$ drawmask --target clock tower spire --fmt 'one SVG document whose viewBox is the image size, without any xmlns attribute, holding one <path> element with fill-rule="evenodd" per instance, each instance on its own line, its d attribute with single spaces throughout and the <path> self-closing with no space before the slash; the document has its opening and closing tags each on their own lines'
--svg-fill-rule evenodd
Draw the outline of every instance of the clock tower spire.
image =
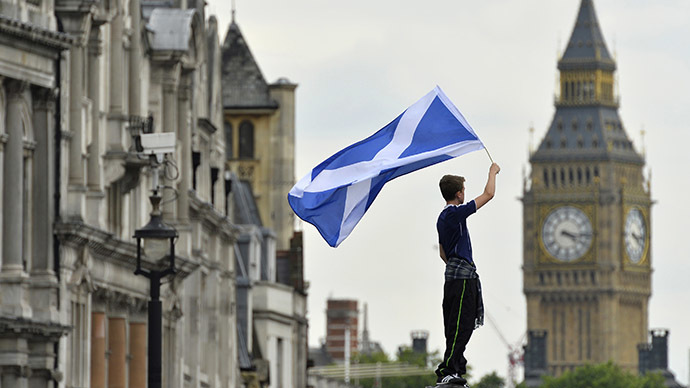
<svg viewBox="0 0 690 388">
<path fill-rule="evenodd" d="M 648 329 L 647 306 L 651 291 L 650 224 L 651 197 L 643 175 L 644 158 L 634 147 L 619 116 L 615 84 L 616 63 L 610 54 L 603 37 L 592 0 L 582 0 L 573 31 L 558 65 L 560 80 L 553 119 L 538 147 L 530 155 L 531 172 L 523 196 L 524 250 L 523 255 L 524 291 L 527 301 L 527 328 L 543 349 L 527 348 L 530 356 L 540 352 L 546 365 L 534 366 L 551 375 L 557 375 L 587 363 L 599 363 L 612 360 L 631 372 L 637 369 L 637 344 L 646 342 Z M 526 358 L 526 375 L 529 366 Z"/>
</svg>

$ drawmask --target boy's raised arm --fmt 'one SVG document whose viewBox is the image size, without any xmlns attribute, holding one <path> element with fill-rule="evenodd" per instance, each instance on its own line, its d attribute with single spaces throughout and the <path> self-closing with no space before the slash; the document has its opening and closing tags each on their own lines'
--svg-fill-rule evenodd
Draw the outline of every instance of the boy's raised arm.
<svg viewBox="0 0 690 388">
<path fill-rule="evenodd" d="M 497 163 L 492 163 L 489 170 L 488 179 L 483 193 L 475 199 L 476 208 L 478 210 L 494 197 L 495 193 L 496 183 L 496 175 L 500 172 L 500 168 Z"/>
</svg>

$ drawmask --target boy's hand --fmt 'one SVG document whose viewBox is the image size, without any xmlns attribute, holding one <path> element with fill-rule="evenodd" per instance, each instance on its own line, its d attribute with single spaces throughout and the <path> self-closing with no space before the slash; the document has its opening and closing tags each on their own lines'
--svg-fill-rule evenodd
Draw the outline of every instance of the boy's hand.
<svg viewBox="0 0 690 388">
<path fill-rule="evenodd" d="M 500 167 L 498 164 L 494 163 L 492 163 L 492 164 L 490 167 L 489 173 L 495 175 L 497 175 L 500 171 Z"/>
</svg>

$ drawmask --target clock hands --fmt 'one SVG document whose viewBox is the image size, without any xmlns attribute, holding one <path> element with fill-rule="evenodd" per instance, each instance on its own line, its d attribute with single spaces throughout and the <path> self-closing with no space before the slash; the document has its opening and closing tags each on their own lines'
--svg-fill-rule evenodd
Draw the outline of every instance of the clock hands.
<svg viewBox="0 0 690 388">
<path fill-rule="evenodd" d="M 643 244 L 644 246 L 644 237 L 635 233 L 636 232 L 632 232 L 631 234 L 634 239 L 637 240 L 638 244 L 642 246 Z"/>
<path fill-rule="evenodd" d="M 570 232 L 566 230 L 562 230 L 561 233 L 561 235 L 565 236 L 573 240 L 573 241 L 577 241 L 578 239 L 582 237 L 586 237 L 590 235 L 589 233 L 580 233 L 578 234 Z"/>
</svg>

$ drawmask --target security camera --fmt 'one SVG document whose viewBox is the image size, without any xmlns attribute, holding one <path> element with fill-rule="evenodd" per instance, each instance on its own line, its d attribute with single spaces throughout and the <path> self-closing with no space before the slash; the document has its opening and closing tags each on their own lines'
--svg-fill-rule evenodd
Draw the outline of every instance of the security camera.
<svg viewBox="0 0 690 388">
<path fill-rule="evenodd" d="M 176 134 L 173 132 L 167 132 L 161 133 L 140 134 L 140 141 L 142 150 L 141 152 L 147 155 L 162 155 L 175 152 L 176 144 Z"/>
</svg>

